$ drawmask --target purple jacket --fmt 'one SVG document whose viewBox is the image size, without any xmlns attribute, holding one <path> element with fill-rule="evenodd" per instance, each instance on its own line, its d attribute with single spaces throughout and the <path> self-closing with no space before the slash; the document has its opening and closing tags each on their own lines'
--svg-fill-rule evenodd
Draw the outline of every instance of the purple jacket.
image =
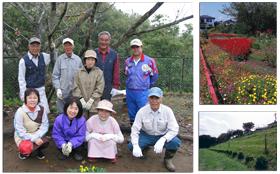
<svg viewBox="0 0 280 174">
<path fill-rule="evenodd" d="M 127 89 L 138 90 L 147 90 L 154 85 L 156 81 L 158 78 L 158 71 L 156 65 L 155 60 L 143 54 L 142 53 L 141 58 L 137 64 L 136 66 L 135 64 L 132 57 L 127 58 L 125 62 L 125 75 L 127 76 L 126 83 L 126 87 Z"/>
<path fill-rule="evenodd" d="M 55 120 L 52 133 L 52 137 L 57 147 L 60 149 L 62 148 L 62 144 L 70 141 L 72 144 L 74 149 L 75 148 L 76 148 L 83 144 L 84 140 L 85 140 L 86 128 L 86 121 L 83 115 L 82 117 L 78 118 L 74 118 L 72 121 L 71 126 L 70 124 L 70 120 L 69 120 L 67 115 L 63 113 L 63 114 L 58 115 Z"/>
</svg>

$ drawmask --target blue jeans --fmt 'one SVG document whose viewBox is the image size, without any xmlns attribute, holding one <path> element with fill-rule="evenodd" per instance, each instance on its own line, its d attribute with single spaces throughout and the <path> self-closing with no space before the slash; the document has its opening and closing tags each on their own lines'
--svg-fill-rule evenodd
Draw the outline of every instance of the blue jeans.
<svg viewBox="0 0 280 174">
<path fill-rule="evenodd" d="M 157 136 L 153 135 L 149 135 L 143 131 L 140 131 L 139 138 L 139 142 L 138 140 L 139 145 L 142 150 L 150 146 L 154 146 L 156 143 L 163 135 L 159 135 Z M 181 140 L 176 136 L 170 141 L 165 143 L 164 148 L 166 148 L 166 150 L 173 150 L 177 151 L 180 146 L 181 142 Z M 131 151 L 133 150 L 133 146 L 131 142 L 128 145 L 129 150 Z"/>
<path fill-rule="evenodd" d="M 146 105 L 148 101 L 148 90 L 136 90 L 126 89 L 126 101 L 128 109 L 128 113 L 130 121 L 133 122 L 134 122 L 135 117 L 139 109 Z"/>
</svg>

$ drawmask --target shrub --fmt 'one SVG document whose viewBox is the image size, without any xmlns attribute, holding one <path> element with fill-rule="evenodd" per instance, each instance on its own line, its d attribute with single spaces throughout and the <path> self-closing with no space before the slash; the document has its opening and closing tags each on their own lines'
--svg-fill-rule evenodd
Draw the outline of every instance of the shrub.
<svg viewBox="0 0 280 174">
<path fill-rule="evenodd" d="M 235 84 L 235 92 L 233 92 L 231 97 L 235 99 L 237 104 L 276 104 L 277 102 L 277 81 L 275 76 L 269 75 L 264 76 L 258 75 L 248 75 L 250 76 L 241 77 L 241 79 L 236 83 Z"/>
<path fill-rule="evenodd" d="M 247 164 L 252 161 L 254 160 L 254 158 L 249 156 L 248 155 L 245 159 L 245 164 Z"/>
<path fill-rule="evenodd" d="M 262 156 L 258 157 L 256 161 L 255 168 L 257 170 L 267 170 L 268 168 L 268 162 L 266 158 Z"/>
<path fill-rule="evenodd" d="M 237 152 L 233 152 L 232 154 L 232 158 L 235 158 L 237 156 Z"/>
<path fill-rule="evenodd" d="M 244 158 L 244 154 L 241 152 L 240 153 L 239 151 L 238 156 L 237 158 L 240 160 L 243 160 Z"/>
<path fill-rule="evenodd" d="M 259 50 L 260 49 L 260 45 L 257 43 L 253 43 L 252 46 L 252 48 Z"/>
<path fill-rule="evenodd" d="M 270 66 L 275 67 L 276 67 L 277 61 L 277 46 L 275 38 L 274 40 L 271 40 L 271 41 L 268 45 L 264 50 L 264 61 L 266 61 Z"/>
</svg>

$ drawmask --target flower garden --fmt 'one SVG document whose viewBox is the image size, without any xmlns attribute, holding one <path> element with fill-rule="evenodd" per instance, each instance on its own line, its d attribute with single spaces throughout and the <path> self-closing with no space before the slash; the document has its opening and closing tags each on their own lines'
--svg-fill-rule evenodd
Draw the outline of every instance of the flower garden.
<svg viewBox="0 0 280 174">
<path fill-rule="evenodd" d="M 200 59 L 205 61 L 209 72 L 205 71 L 205 67 L 200 62 L 200 103 L 203 104 L 276 104 L 277 102 L 276 60 L 276 41 L 274 45 L 269 44 L 275 40 L 264 38 L 251 38 L 235 35 L 237 34 L 215 33 L 210 33 L 207 40 L 201 37 L 201 47 L 202 51 L 200 55 Z M 213 96 L 213 89 L 211 90 L 207 73 L 209 73 L 211 77 L 210 79 L 214 89 L 216 96 Z M 270 49 L 270 54 L 269 61 L 271 58 L 274 62 L 273 67 L 267 59 L 268 52 Z M 218 98 L 218 103 L 215 102 L 215 97 Z M 259 46 L 257 50 L 255 45 Z"/>
</svg>

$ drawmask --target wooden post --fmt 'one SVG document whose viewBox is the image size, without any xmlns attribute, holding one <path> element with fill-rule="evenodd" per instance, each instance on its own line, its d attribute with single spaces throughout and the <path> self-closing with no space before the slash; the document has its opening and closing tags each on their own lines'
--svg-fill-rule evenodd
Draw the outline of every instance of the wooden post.
<svg viewBox="0 0 280 174">
<path fill-rule="evenodd" d="M 264 153 L 267 154 L 268 154 L 267 143 L 267 137 L 265 133 L 265 146 Z"/>
</svg>

